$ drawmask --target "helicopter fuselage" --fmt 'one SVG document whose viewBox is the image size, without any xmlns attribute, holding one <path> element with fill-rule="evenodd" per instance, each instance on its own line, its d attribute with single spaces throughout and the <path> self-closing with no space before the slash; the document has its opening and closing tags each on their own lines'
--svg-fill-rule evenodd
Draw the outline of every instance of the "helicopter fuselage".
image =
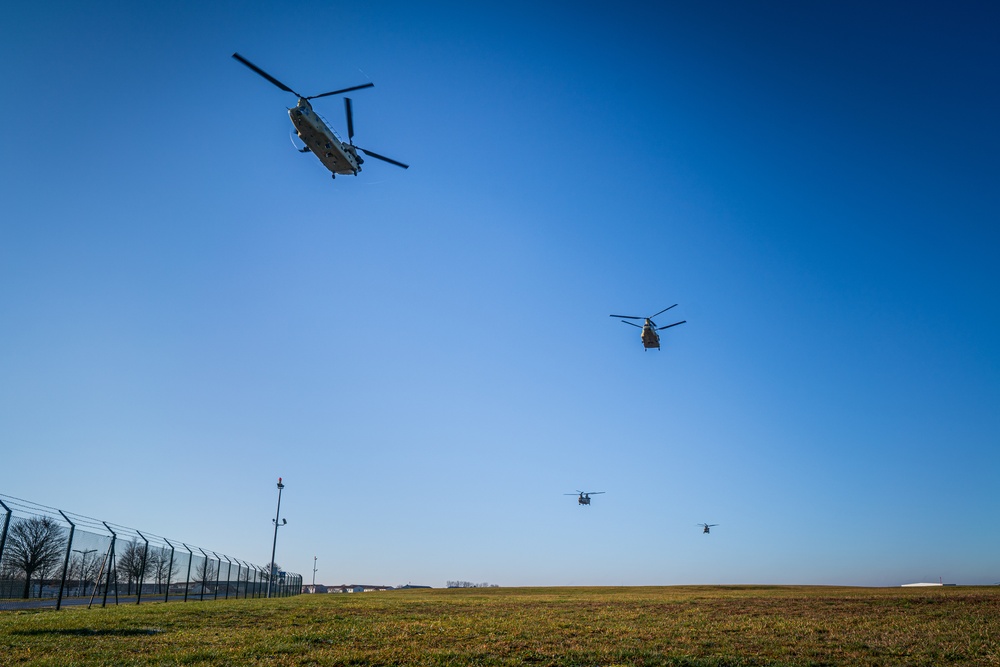
<svg viewBox="0 0 1000 667">
<path fill-rule="evenodd" d="M 650 320 L 647 318 L 642 328 L 641 339 L 645 349 L 660 349 L 660 338 Z"/>
<path fill-rule="evenodd" d="M 334 174 L 355 175 L 360 171 L 363 160 L 357 154 L 353 146 L 341 140 L 338 136 L 313 109 L 308 100 L 300 98 L 297 105 L 287 111 L 299 137 L 310 151 Z"/>
<path fill-rule="evenodd" d="M 591 498 L 587 495 L 581 495 L 578 499 L 578 504 L 583 505 L 590 505 L 591 501 Z"/>
</svg>

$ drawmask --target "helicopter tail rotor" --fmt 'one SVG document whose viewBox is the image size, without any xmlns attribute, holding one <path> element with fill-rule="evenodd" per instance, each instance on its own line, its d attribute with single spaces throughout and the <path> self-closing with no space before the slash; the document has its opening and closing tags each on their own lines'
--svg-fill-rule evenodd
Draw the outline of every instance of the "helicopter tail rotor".
<svg viewBox="0 0 1000 667">
<path fill-rule="evenodd" d="M 345 109 L 348 131 L 348 142 L 353 145 L 353 134 L 354 136 L 353 119 L 352 102 L 351 98 L 345 98 Z"/>
<path fill-rule="evenodd" d="M 345 98 L 345 109 L 348 131 L 348 143 L 368 156 L 408 170 L 409 165 L 381 155 L 353 144 L 354 129 L 353 122 L 353 104 L 351 98 Z"/>
<path fill-rule="evenodd" d="M 358 149 L 365 153 L 365 154 L 369 156 L 400 167 L 408 170 L 409 165 L 384 156 L 378 154 L 364 148 L 358 147 Z"/>
</svg>

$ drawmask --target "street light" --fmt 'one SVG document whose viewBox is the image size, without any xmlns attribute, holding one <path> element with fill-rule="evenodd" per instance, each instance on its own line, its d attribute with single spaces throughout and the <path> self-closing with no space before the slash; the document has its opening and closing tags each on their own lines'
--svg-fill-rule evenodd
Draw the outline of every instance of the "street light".
<svg viewBox="0 0 1000 667">
<path fill-rule="evenodd" d="M 73 549 L 72 551 L 76 553 L 81 553 L 81 586 L 83 589 L 82 594 L 85 595 L 86 594 L 84 578 L 86 575 L 86 557 L 88 553 L 96 552 L 96 549 L 83 550 Z"/>
<path fill-rule="evenodd" d="M 280 476 L 277 484 L 278 496 L 276 516 L 273 521 L 274 525 L 274 534 L 272 546 L 272 555 L 269 566 L 270 570 L 266 594 L 267 599 L 271 597 L 271 591 L 272 581 L 276 574 L 275 558 L 276 546 L 276 541 L 279 527 L 287 524 L 287 520 L 283 519 L 279 522 L 281 493 L 284 487 Z"/>
<path fill-rule="evenodd" d="M 313 574 L 312 583 L 314 590 L 313 592 L 315 592 L 315 577 L 317 570 L 317 556 L 314 556 L 314 563 Z"/>
</svg>

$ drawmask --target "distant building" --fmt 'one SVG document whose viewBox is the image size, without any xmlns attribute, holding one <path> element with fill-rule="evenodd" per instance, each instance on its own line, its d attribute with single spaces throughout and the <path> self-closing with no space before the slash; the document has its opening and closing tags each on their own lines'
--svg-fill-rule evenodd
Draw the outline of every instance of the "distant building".
<svg viewBox="0 0 1000 667">
<path fill-rule="evenodd" d="M 320 584 L 314 585 L 302 585 L 302 594 L 328 593 L 327 586 Z"/>
<path fill-rule="evenodd" d="M 371 592 L 393 590 L 393 586 L 375 585 L 369 585 L 349 584 L 351 585 L 327 586 L 326 592 L 331 593 L 356 593 Z"/>
</svg>

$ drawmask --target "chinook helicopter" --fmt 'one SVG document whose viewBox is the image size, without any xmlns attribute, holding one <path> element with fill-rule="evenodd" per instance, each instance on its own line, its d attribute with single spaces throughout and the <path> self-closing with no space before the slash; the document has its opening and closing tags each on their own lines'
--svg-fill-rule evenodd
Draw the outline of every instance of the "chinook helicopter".
<svg viewBox="0 0 1000 667">
<path fill-rule="evenodd" d="M 571 496 L 579 494 L 578 497 L 578 505 L 591 505 L 591 495 L 596 495 L 606 493 L 604 492 L 586 492 L 576 491 L 578 492 L 563 494 Z"/>
<path fill-rule="evenodd" d="M 358 154 L 359 150 L 366 155 L 406 169 L 408 165 L 357 146 L 353 144 L 353 123 L 352 102 L 350 98 L 344 98 L 348 132 L 348 139 L 345 143 L 340 136 L 326 124 L 322 118 L 313 110 L 310 100 L 335 95 L 366 88 L 373 87 L 373 82 L 311 96 L 303 96 L 293 90 L 235 52 L 232 57 L 284 91 L 292 93 L 299 98 L 295 107 L 290 108 L 288 112 L 298 136 L 306 145 L 298 151 L 303 153 L 312 152 L 331 173 L 334 179 L 337 175 L 357 175 L 364 160 Z"/>
<path fill-rule="evenodd" d="M 653 348 L 660 349 L 660 340 L 658 331 L 685 323 L 686 320 L 663 326 L 658 326 L 651 319 L 679 305 L 675 304 L 655 314 L 645 318 L 636 316 L 609 315 L 612 317 L 623 318 L 622 322 L 642 329 L 641 338 L 644 347 L 644 351 Z M 640 325 L 627 321 L 633 319 L 637 320 L 644 319 L 644 324 Z"/>
<path fill-rule="evenodd" d="M 710 527 L 714 527 L 720 524 L 713 524 L 700 523 L 695 525 L 702 526 L 703 528 L 703 533 L 705 534 L 709 534 L 710 532 Z"/>
</svg>

